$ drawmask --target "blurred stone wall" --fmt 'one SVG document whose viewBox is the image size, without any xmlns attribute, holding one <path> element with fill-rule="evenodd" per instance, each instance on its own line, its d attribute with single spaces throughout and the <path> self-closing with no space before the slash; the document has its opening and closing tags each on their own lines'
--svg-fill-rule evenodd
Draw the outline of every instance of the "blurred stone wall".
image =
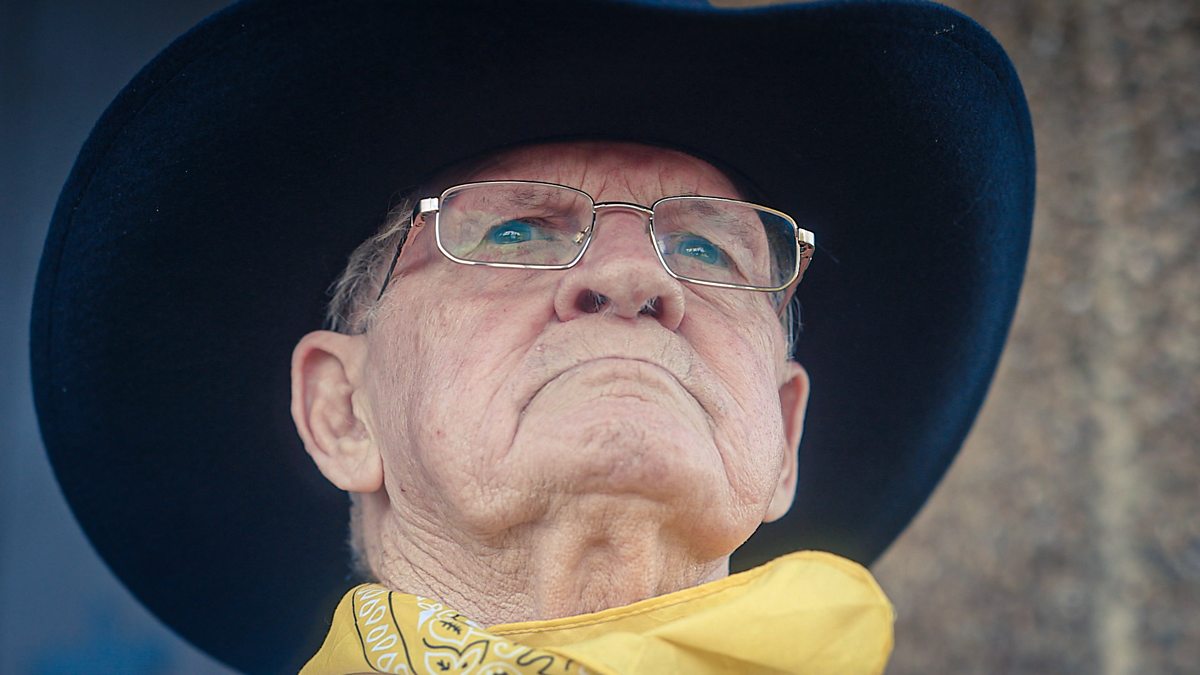
<svg viewBox="0 0 1200 675">
<path fill-rule="evenodd" d="M 980 21 L 1005 45 L 1023 80 L 1033 116 L 1039 159 L 1038 199 L 1032 253 L 1011 339 L 989 398 L 965 449 L 923 512 L 874 570 L 898 609 L 897 642 L 889 673 L 1200 673 L 1200 266 L 1200 0 L 1020 0 L 1016 1 L 954 0 L 948 3 Z"/>
</svg>

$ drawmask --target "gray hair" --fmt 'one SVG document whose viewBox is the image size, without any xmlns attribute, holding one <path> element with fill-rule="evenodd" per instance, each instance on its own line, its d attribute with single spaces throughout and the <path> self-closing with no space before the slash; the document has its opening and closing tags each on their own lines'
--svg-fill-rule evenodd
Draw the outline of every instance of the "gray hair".
<svg viewBox="0 0 1200 675">
<path fill-rule="evenodd" d="M 411 198 L 403 198 L 393 207 L 379 230 L 354 249 L 348 260 L 347 265 L 328 291 L 331 298 L 326 311 L 326 326 L 329 330 L 346 334 L 359 334 L 365 332 L 373 319 L 379 293 L 387 269 L 396 255 L 398 247 L 403 245 L 412 224 L 412 210 L 414 202 Z"/>
</svg>

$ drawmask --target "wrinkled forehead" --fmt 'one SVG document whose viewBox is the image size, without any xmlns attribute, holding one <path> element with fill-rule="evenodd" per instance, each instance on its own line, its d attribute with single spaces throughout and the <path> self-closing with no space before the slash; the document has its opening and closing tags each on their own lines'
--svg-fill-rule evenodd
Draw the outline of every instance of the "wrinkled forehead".
<svg viewBox="0 0 1200 675">
<path fill-rule="evenodd" d="M 440 190 L 457 183 L 490 180 L 531 180 L 558 183 L 583 190 L 599 201 L 626 201 L 646 205 L 664 197 L 682 195 L 703 195 L 746 199 L 745 194 L 726 173 L 704 160 L 677 150 L 629 142 L 593 141 L 577 141 L 522 146 L 470 160 L 439 174 L 432 187 Z"/>
</svg>

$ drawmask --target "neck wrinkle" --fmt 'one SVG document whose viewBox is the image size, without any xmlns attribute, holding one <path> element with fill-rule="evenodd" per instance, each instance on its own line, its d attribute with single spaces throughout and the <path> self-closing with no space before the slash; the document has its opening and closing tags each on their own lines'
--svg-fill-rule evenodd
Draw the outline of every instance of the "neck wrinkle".
<svg viewBox="0 0 1200 675">
<path fill-rule="evenodd" d="M 578 528 L 568 524 L 529 524 L 513 528 L 502 541 L 489 545 L 476 541 L 458 542 L 431 527 L 414 527 L 414 521 L 391 510 L 376 534 L 370 563 L 381 584 L 393 590 L 439 600 L 485 626 L 566 617 L 613 608 L 728 577 L 728 555 L 714 560 L 697 560 L 669 542 L 652 522 L 633 523 L 616 517 L 599 529 Z"/>
</svg>

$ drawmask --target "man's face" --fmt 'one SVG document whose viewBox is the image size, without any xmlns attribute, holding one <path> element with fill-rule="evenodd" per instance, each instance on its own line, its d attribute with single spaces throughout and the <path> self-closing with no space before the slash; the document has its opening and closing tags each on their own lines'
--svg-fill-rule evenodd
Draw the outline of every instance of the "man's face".
<svg viewBox="0 0 1200 675">
<path fill-rule="evenodd" d="M 786 436 L 779 389 L 797 376 L 798 367 L 787 362 L 781 325 L 767 294 L 688 285 L 670 277 L 658 261 L 646 231 L 646 217 L 630 210 L 601 210 L 591 246 L 579 264 L 567 271 L 513 270 L 457 265 L 438 253 L 431 225 L 412 231 L 369 333 L 365 393 L 369 401 L 371 434 L 382 457 L 388 500 L 409 519 L 428 520 L 465 537 L 502 538 L 517 528 L 539 527 L 558 519 L 586 518 L 633 509 L 659 521 L 665 536 L 678 536 L 701 555 L 727 555 L 790 498 L 793 444 Z M 576 143 L 527 147 L 495 156 L 458 181 L 521 179 L 559 183 L 581 189 L 600 201 L 626 201 L 648 206 L 661 197 L 688 194 L 739 198 L 731 182 L 710 164 L 678 152 L 632 144 Z"/>
</svg>

